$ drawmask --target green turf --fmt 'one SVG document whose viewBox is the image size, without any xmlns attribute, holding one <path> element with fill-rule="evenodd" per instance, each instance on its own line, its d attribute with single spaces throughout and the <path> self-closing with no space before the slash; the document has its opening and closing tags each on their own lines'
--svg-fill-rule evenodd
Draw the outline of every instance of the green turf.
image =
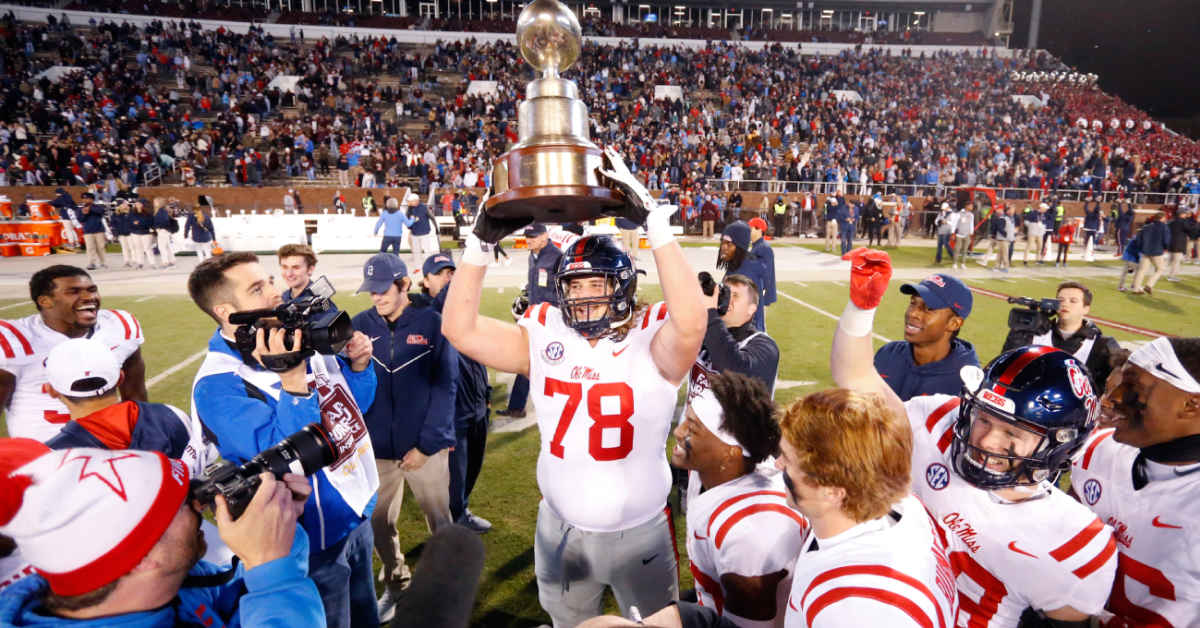
<svg viewBox="0 0 1200 628">
<path fill-rule="evenodd" d="M 534 468 L 540 442 L 536 428 L 520 433 L 492 434 L 484 466 L 471 500 L 472 511 L 492 521 L 495 528 L 483 537 L 487 553 L 473 624 L 484 626 L 532 626 L 549 621 L 538 605 L 533 570 L 532 542 L 538 498 Z M 785 297 L 792 296 L 835 316 L 844 308 L 848 293 L 845 280 L 779 284 L 780 300 L 766 311 L 768 329 L 781 348 L 780 379 L 813 383 L 778 388 L 776 397 L 782 404 L 831 384 L 828 365 L 829 342 L 836 322 Z M 202 349 L 215 326 L 185 296 L 158 296 L 140 301 L 135 298 L 103 298 L 103 306 L 131 310 L 141 322 L 148 342 L 143 346 L 148 380 Z M 1200 279 L 1193 276 L 1179 283 L 1160 282 L 1153 297 L 1137 297 L 1115 292 L 1116 274 L 1084 279 L 1094 292 L 1093 315 L 1179 335 L 1200 335 L 1200 319 L 1188 315 L 1200 297 Z M 974 309 L 961 335 L 973 343 L 984 362 L 998 354 L 1005 335 L 1009 306 L 1000 300 L 976 295 Z M 188 411 L 190 388 L 198 360 L 149 388 L 151 401 L 166 402 Z M 401 547 L 418 568 L 422 545 L 427 535 L 423 518 L 413 499 L 406 499 L 399 522 Z M 898 292 L 899 280 L 891 285 L 876 318 L 876 333 L 891 339 L 901 338 L 906 297 Z M 989 277 L 967 283 L 1005 293 L 1039 297 L 1053 296 L 1055 281 Z M 509 307 L 516 290 L 487 288 L 483 293 L 483 313 L 510 321 Z M 692 586 L 684 548 L 684 516 L 676 516 L 682 589 Z M 369 306 L 368 297 L 339 294 L 334 298 L 342 308 L 354 314 Z M 901 265 L 919 253 L 927 263 L 931 249 L 905 246 L 894 257 Z M 33 312 L 32 305 L 0 311 L 3 318 L 16 318 Z M 498 384 L 493 396 L 493 408 L 504 407 L 508 389 Z M 643 285 L 642 298 L 652 302 L 662 297 L 657 286 Z M 1146 340 L 1145 336 L 1105 329 L 1120 340 Z M 0 307 L 21 302 L 19 298 L 0 299 Z"/>
</svg>

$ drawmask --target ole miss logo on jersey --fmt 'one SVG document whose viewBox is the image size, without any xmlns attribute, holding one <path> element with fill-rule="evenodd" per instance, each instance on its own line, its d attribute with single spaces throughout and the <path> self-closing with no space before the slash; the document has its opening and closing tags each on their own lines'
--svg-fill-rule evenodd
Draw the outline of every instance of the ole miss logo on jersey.
<svg viewBox="0 0 1200 628">
<path fill-rule="evenodd" d="M 928 466 L 925 474 L 927 482 L 933 490 L 942 490 L 949 484 L 949 472 L 946 466 L 936 462 Z"/>
<path fill-rule="evenodd" d="M 428 339 L 424 335 L 420 334 L 408 334 L 406 340 L 407 344 L 412 345 L 428 345 L 429 343 Z"/>
</svg>

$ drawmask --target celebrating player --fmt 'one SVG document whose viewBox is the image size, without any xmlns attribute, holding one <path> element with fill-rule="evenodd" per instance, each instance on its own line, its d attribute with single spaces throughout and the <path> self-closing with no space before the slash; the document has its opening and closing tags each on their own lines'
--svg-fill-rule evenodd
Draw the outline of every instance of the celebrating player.
<svg viewBox="0 0 1200 628">
<path fill-rule="evenodd" d="M 710 393 L 692 398 L 676 433 L 676 442 L 671 461 L 699 479 L 691 483 L 687 503 L 687 551 L 700 603 L 709 606 L 740 627 L 783 626 L 786 598 L 791 586 L 791 573 L 808 522 L 787 504 L 783 475 L 755 467 L 759 463 L 778 452 L 780 432 L 770 394 L 761 381 L 732 371 L 709 376 Z"/>
<path fill-rule="evenodd" d="M 0 320 L 0 408 L 7 408 L 7 428 L 9 436 L 31 438 L 44 442 L 57 434 L 71 416 L 66 406 L 45 392 L 48 380 L 43 363 L 51 348 L 71 338 L 86 337 L 101 339 L 116 356 L 125 377 L 118 387 L 122 400 L 146 401 L 145 367 L 140 350 L 144 338 L 139 321 L 126 311 L 102 309 L 98 288 L 84 269 L 66 265 L 52 265 L 36 272 L 30 279 L 30 295 L 37 309 L 35 314 L 16 320 Z"/>
<path fill-rule="evenodd" d="M 706 317 L 698 282 L 671 230 L 668 219 L 677 208 L 659 205 L 628 170 L 615 150 L 604 151 L 608 168 L 599 172 L 625 194 L 627 218 L 645 224 L 666 302 L 648 306 L 636 300 L 637 272 L 628 256 L 607 236 L 585 236 L 573 243 L 563 257 L 558 273 L 559 301 L 530 307 L 517 325 L 479 316 L 481 289 L 493 244 L 531 219 L 498 219 L 482 212 L 466 247 L 444 309 L 443 332 L 455 347 L 473 359 L 498 370 L 529 375 L 542 443 L 536 470 L 542 496 L 534 545 L 539 598 L 557 627 L 574 626 L 599 612 L 604 586 L 611 586 L 623 611 L 633 604 L 647 614 L 664 606 L 677 595 L 675 550 L 664 508 L 671 481 L 664 448 L 678 388 L 695 359 L 705 332 Z"/>
<path fill-rule="evenodd" d="M 1089 617 L 1101 613 L 1117 568 L 1114 534 L 1099 518 L 1055 487 L 1054 482 L 1084 442 L 1096 419 L 1099 404 L 1082 361 L 1049 346 L 1025 347 L 1002 354 L 984 370 L 964 366 L 962 395 L 927 395 L 902 402 L 873 368 L 871 334 L 874 311 L 887 287 L 892 270 L 886 253 L 859 248 L 846 256 L 852 262 L 851 297 L 835 334 L 831 358 L 832 375 L 839 386 L 882 395 L 891 409 L 907 413 L 913 434 L 912 470 L 913 489 L 937 520 L 942 536 L 948 540 L 959 593 L 958 624 L 993 628 L 1016 627 L 1026 609 L 1033 608 L 1053 626 L 1085 626 Z"/>
<path fill-rule="evenodd" d="M 1102 428 L 1094 432 L 1071 471 L 1073 492 L 1101 518 L 1114 527 L 1120 553 L 1118 571 L 1107 608 L 1119 619 L 1108 626 L 1196 626 L 1200 604 L 1200 544 L 1195 523 L 1200 520 L 1200 503 L 1194 498 L 1200 491 L 1200 387 L 1200 338 L 1159 338 L 1134 351 L 1124 366 L 1110 376 L 1102 404 Z"/>
</svg>

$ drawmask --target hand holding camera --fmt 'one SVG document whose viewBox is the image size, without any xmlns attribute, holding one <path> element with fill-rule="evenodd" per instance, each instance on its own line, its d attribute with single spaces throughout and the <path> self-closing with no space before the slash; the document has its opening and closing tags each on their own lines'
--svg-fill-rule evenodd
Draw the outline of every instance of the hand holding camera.
<svg viewBox="0 0 1200 628">
<path fill-rule="evenodd" d="M 373 345 L 371 341 L 364 333 L 356 331 L 346 345 L 344 350 L 346 357 L 350 364 L 352 372 L 361 372 L 369 366 L 373 352 Z"/>
<path fill-rule="evenodd" d="M 235 519 L 224 496 L 219 494 L 215 496 L 214 505 L 216 522 L 222 539 L 241 560 L 247 569 L 287 556 L 292 546 L 297 522 L 304 509 L 304 504 L 311 492 L 311 487 L 304 476 L 291 473 L 284 474 L 281 479 L 276 479 L 272 473 L 263 471 L 258 477 L 260 483 L 256 492 L 243 513 Z"/>
<path fill-rule="evenodd" d="M 279 373 L 283 390 L 293 394 L 307 395 L 307 365 L 304 359 L 295 360 L 290 358 L 299 353 L 293 348 L 303 346 L 303 330 L 297 328 L 291 335 L 285 327 L 277 327 L 268 329 L 259 327 L 255 332 L 255 348 L 252 355 L 263 367 Z"/>
<path fill-rule="evenodd" d="M 728 311 L 730 301 L 731 291 L 730 287 L 723 283 L 717 284 L 711 274 L 706 271 L 698 272 L 698 280 L 705 298 L 703 299 L 706 309 L 716 309 L 718 316 L 724 316 Z"/>
</svg>

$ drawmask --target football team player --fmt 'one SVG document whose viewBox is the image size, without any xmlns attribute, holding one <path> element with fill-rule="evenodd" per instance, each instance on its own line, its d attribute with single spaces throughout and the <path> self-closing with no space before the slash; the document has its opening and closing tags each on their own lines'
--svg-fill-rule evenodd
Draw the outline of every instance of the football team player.
<svg viewBox="0 0 1200 628">
<path fill-rule="evenodd" d="M 529 307 L 517 325 L 479 315 L 481 287 L 495 241 L 531 222 L 531 218 L 501 219 L 481 212 L 466 247 L 444 309 L 443 333 L 458 350 L 488 367 L 529 376 L 541 437 L 536 476 L 543 498 L 539 506 L 534 547 L 539 599 L 557 627 L 574 626 L 599 612 L 604 588 L 611 587 L 623 612 L 633 605 L 648 613 L 660 609 L 677 596 L 677 564 L 665 503 L 672 481 L 664 449 L 678 390 L 696 357 L 705 332 L 706 314 L 697 277 L 675 240 L 668 220 L 677 208 L 658 205 L 612 149 L 606 149 L 602 176 L 625 194 L 625 216 L 645 225 L 666 303 L 647 305 L 636 300 L 637 271 L 628 256 L 608 236 L 584 236 L 565 250 L 556 278 L 560 300 Z"/>
<path fill-rule="evenodd" d="M 1098 401 L 1083 363 L 1066 353 L 1049 346 L 1024 347 L 1002 354 L 983 371 L 970 365 L 963 368 L 963 391 L 959 396 L 927 395 L 902 402 L 873 368 L 871 333 L 874 312 L 892 275 L 888 254 L 859 248 L 845 256 L 851 263 L 851 300 L 841 317 L 833 342 L 831 369 L 836 384 L 855 390 L 882 395 L 891 409 L 907 413 L 913 436 L 912 467 L 913 490 L 932 514 L 949 546 L 959 594 L 959 609 L 956 624 L 990 628 L 1015 627 L 1029 608 L 1052 626 L 1087 626 L 1090 617 L 1102 613 L 1117 568 L 1116 543 L 1112 529 L 1094 514 L 1053 485 L 1085 440 L 1098 416 Z"/>
<path fill-rule="evenodd" d="M 1107 608 L 1116 618 L 1105 625 L 1117 628 L 1140 626 L 1200 626 L 1200 535 L 1197 526 L 1200 513 L 1200 445 L 1200 338 L 1159 338 L 1133 351 L 1125 365 L 1110 376 L 1102 404 L 1101 428 L 1094 432 L 1072 468 L 1071 483 L 1078 498 L 1115 530 L 1119 553 L 1119 565 Z"/>
<path fill-rule="evenodd" d="M 17 320 L 0 320 L 0 409 L 6 409 L 6 424 L 9 437 L 31 438 L 43 442 L 55 436 L 70 419 L 70 412 L 63 403 L 49 395 L 47 389 L 48 380 L 43 363 L 51 349 L 70 338 L 88 337 L 100 339 L 115 354 L 125 377 L 118 387 L 122 400 L 146 401 L 145 367 L 140 348 L 145 339 L 140 324 L 132 314 L 123 310 L 102 309 L 98 288 L 84 268 L 65 265 L 52 265 L 38 271 L 30 278 L 30 296 L 37 309 L 36 313 Z"/>
</svg>

